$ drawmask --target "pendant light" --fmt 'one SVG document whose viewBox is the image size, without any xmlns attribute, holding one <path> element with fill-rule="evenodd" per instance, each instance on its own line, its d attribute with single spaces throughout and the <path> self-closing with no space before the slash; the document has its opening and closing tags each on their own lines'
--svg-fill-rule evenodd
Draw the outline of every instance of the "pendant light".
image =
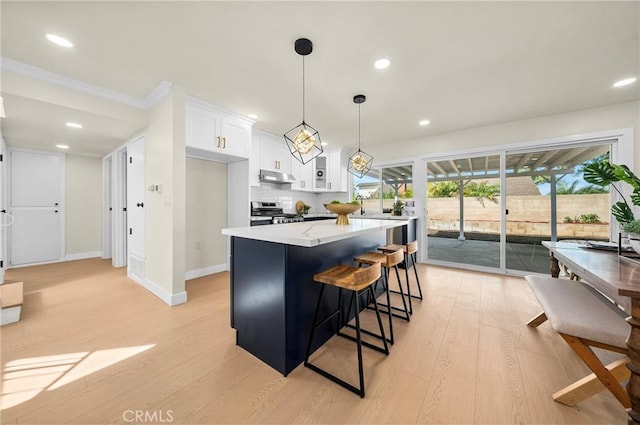
<svg viewBox="0 0 640 425">
<path fill-rule="evenodd" d="M 365 102 L 366 98 L 365 95 L 355 95 L 352 101 L 358 105 L 358 149 L 354 154 L 350 156 L 347 169 L 348 172 L 360 178 L 367 174 L 371 168 L 373 159 L 371 155 L 361 150 L 360 145 L 360 105 Z"/>
<path fill-rule="evenodd" d="M 302 38 L 295 41 L 294 47 L 296 52 L 301 55 L 303 60 L 302 75 L 302 123 L 293 128 L 283 135 L 292 156 L 304 165 L 323 152 L 319 132 L 305 122 L 305 78 L 304 57 L 310 54 L 313 50 L 313 45 L 311 41 L 305 38 Z"/>
</svg>

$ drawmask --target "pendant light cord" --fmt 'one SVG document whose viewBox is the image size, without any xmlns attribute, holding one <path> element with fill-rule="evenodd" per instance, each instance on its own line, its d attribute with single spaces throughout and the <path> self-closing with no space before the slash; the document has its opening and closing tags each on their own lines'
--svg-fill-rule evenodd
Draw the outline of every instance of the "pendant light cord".
<svg viewBox="0 0 640 425">
<path fill-rule="evenodd" d="M 304 125 L 305 122 L 305 56 L 302 56 L 302 107 L 303 117 L 302 121 Z"/>
<path fill-rule="evenodd" d="M 361 134 L 361 108 L 360 110 L 361 104 L 358 104 L 358 151 L 362 150 L 361 149 L 361 145 L 360 143 L 361 137 L 360 132 Z"/>
</svg>

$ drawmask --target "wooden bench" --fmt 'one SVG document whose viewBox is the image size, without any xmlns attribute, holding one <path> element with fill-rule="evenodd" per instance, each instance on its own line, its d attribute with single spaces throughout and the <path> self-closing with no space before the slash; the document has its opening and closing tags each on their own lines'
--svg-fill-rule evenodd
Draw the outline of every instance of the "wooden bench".
<svg viewBox="0 0 640 425">
<path fill-rule="evenodd" d="M 534 294 L 543 308 L 543 312 L 527 324 L 532 327 L 537 327 L 548 319 L 552 327 L 570 346 L 593 373 L 586 377 L 553 394 L 553 399 L 558 402 L 572 406 L 607 388 L 625 408 L 630 408 L 630 398 L 620 382 L 628 378 L 630 373 L 626 365 L 629 361 L 628 357 L 616 361 L 606 366 L 600 360 L 590 347 L 595 347 L 619 353 L 628 354 L 625 341 L 629 333 L 629 326 L 625 320 L 628 315 L 609 299 L 590 286 L 576 281 L 559 279 L 545 276 L 530 276 L 525 277 Z"/>
</svg>

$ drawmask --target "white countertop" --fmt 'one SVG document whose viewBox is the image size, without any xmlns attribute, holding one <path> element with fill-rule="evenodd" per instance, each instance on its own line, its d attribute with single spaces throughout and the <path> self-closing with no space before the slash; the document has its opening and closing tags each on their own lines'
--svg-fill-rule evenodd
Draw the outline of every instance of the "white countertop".
<svg viewBox="0 0 640 425">
<path fill-rule="evenodd" d="M 307 247 L 312 247 L 372 232 L 400 226 L 407 224 L 407 220 L 360 219 L 351 221 L 349 225 L 338 225 L 332 220 L 326 220 L 251 227 L 242 227 L 222 229 L 222 234 L 250 239 Z"/>
</svg>

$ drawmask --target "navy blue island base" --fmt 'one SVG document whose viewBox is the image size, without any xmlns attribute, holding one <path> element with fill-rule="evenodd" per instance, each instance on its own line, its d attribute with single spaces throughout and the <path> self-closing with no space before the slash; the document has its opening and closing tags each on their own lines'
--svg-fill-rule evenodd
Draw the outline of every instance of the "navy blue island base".
<svg viewBox="0 0 640 425">
<path fill-rule="evenodd" d="M 236 341 L 238 345 L 286 376 L 303 362 L 314 311 L 321 285 L 313 281 L 313 274 L 339 264 L 353 264 L 352 257 L 367 251 L 375 250 L 386 242 L 386 233 L 383 229 L 368 233 L 312 247 L 305 247 L 252 239 L 235 236 L 231 237 L 231 326 L 236 329 Z M 338 288 L 327 286 L 320 317 L 325 317 L 335 310 L 338 300 Z M 314 340 L 313 352 L 338 331 L 335 323 L 317 330 Z M 345 312 L 347 307 L 345 299 Z"/>
</svg>

